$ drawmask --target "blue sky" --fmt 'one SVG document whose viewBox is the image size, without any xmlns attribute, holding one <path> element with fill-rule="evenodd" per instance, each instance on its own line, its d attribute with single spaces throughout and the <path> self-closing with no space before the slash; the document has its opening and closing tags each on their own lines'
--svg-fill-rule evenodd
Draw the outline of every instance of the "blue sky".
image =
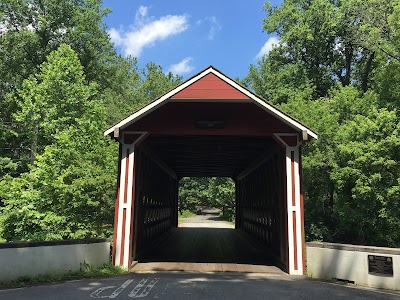
<svg viewBox="0 0 400 300">
<path fill-rule="evenodd" d="M 265 0 L 249 0 L 245 1 L 233 0 L 204 0 L 200 1 L 180 0 L 159 0 L 147 1 L 125 0 L 105 0 L 103 4 L 113 10 L 104 20 L 107 25 L 108 31 L 116 47 L 117 51 L 123 55 L 131 55 L 137 57 L 139 62 L 139 67 L 144 67 L 147 62 L 154 62 L 162 66 L 165 72 L 169 71 L 187 78 L 207 67 L 213 65 L 232 78 L 238 77 L 242 78 L 247 75 L 250 64 L 255 64 L 261 55 L 267 52 L 278 40 L 276 36 L 270 35 L 262 31 L 262 19 L 266 16 L 262 9 Z M 282 0 L 271 1 L 273 5 L 279 5 Z"/>
</svg>

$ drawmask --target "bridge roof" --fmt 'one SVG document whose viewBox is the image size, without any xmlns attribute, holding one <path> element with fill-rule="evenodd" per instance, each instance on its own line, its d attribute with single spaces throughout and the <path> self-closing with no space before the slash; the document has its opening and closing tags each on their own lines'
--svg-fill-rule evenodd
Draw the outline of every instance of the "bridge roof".
<svg viewBox="0 0 400 300">
<path fill-rule="evenodd" d="M 105 131 L 104 134 L 112 136 L 119 135 L 120 131 L 132 126 L 139 121 L 151 113 L 170 103 L 196 103 L 200 102 L 204 104 L 209 103 L 214 103 L 225 104 L 232 103 L 247 104 L 253 104 L 264 111 L 269 117 L 278 120 L 284 126 L 291 129 L 292 131 L 300 133 L 304 137 L 310 137 L 316 139 L 318 138 L 317 134 L 305 125 L 277 108 L 273 105 L 239 84 L 212 66 L 210 66 L 157 99 L 122 120 Z"/>
</svg>

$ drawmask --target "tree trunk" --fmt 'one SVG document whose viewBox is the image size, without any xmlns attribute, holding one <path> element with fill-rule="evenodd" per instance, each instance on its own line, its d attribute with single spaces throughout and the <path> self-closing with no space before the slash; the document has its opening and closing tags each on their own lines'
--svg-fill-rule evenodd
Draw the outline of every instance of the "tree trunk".
<svg viewBox="0 0 400 300">
<path fill-rule="evenodd" d="M 35 126 L 32 131 L 33 131 L 33 135 L 31 147 L 31 151 L 30 164 L 33 165 L 34 165 L 36 158 L 37 151 L 38 133 L 38 128 L 39 127 Z"/>
<path fill-rule="evenodd" d="M 368 89 L 368 81 L 370 73 L 371 72 L 373 59 L 375 58 L 375 52 L 372 52 L 369 56 L 366 64 L 365 69 L 362 80 L 362 90 L 364 94 Z"/>
<path fill-rule="evenodd" d="M 353 50 L 351 46 L 346 46 L 345 49 L 345 66 L 346 72 L 343 83 L 342 82 L 343 86 L 347 86 L 350 84 L 351 76 L 351 67 L 353 56 Z"/>
</svg>

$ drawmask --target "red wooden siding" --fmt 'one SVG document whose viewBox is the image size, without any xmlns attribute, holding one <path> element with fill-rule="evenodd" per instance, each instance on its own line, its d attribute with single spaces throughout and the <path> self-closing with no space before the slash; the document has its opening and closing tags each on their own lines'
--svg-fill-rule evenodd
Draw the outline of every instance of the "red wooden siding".
<svg viewBox="0 0 400 300">
<path fill-rule="evenodd" d="M 295 147 L 297 144 L 297 135 L 295 136 L 282 136 L 280 137 L 287 145 L 291 147 Z"/>
<path fill-rule="evenodd" d="M 141 134 L 125 134 L 124 137 L 124 143 L 127 144 L 131 144 L 135 142 L 140 136 L 141 138 Z"/>
<path fill-rule="evenodd" d="M 123 266 L 124 264 L 124 255 L 125 241 L 125 237 L 126 219 L 126 208 L 124 208 L 123 211 L 122 227 L 121 242 L 121 250 L 120 261 L 120 265 Z"/>
<path fill-rule="evenodd" d="M 290 127 L 252 103 L 225 103 L 221 102 L 215 103 L 181 103 L 177 102 L 166 104 L 150 114 L 144 117 L 125 129 L 128 131 L 147 131 L 151 134 L 184 135 L 222 135 L 261 136 L 270 135 L 275 132 L 286 133 L 294 133 L 294 130 Z M 196 128 L 195 123 L 196 120 L 211 120 L 224 121 L 224 129 L 206 129 Z"/>
<path fill-rule="evenodd" d="M 128 185 L 128 181 L 129 171 L 128 173 L 129 167 L 129 150 L 126 151 L 126 156 L 125 177 L 125 181 L 124 198 L 124 203 L 127 203 L 127 193 Z"/>
<path fill-rule="evenodd" d="M 192 84 L 183 90 L 171 97 L 173 99 L 239 99 L 237 100 L 249 99 L 249 97 L 239 91 L 215 75 L 210 73 L 205 76 Z"/>
<path fill-rule="evenodd" d="M 297 246 L 297 227 L 296 212 L 294 211 L 292 212 L 293 218 L 293 240 L 294 258 L 294 269 L 297 270 L 298 270 L 298 263 Z"/>
<path fill-rule="evenodd" d="M 295 194 L 296 193 L 295 186 L 295 174 L 294 157 L 294 151 L 291 151 L 291 171 L 292 189 L 292 205 L 294 206 L 296 205 L 296 201 Z"/>
</svg>

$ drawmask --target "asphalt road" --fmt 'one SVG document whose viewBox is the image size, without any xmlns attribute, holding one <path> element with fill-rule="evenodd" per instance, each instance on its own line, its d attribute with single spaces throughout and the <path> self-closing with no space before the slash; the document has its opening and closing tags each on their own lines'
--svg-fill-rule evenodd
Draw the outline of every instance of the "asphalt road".
<svg viewBox="0 0 400 300">
<path fill-rule="evenodd" d="M 150 299 L 237 299 L 243 300 L 252 299 L 375 299 L 400 299 L 400 294 L 382 291 L 365 289 L 342 285 L 311 280 L 305 277 L 295 277 L 286 275 L 270 276 L 257 274 L 231 273 L 132 273 L 127 275 L 103 279 L 89 279 L 24 288 L 8 290 L 0 290 L 0 299 L 72 299 L 76 300 L 85 299 L 129 299 L 133 298 Z"/>
<path fill-rule="evenodd" d="M 233 229 L 235 227 L 233 223 L 230 223 L 222 220 L 219 216 L 221 210 L 213 208 L 209 208 L 205 209 L 202 209 L 202 214 L 193 216 L 179 220 L 179 227 L 200 228 L 229 228 Z"/>
</svg>

